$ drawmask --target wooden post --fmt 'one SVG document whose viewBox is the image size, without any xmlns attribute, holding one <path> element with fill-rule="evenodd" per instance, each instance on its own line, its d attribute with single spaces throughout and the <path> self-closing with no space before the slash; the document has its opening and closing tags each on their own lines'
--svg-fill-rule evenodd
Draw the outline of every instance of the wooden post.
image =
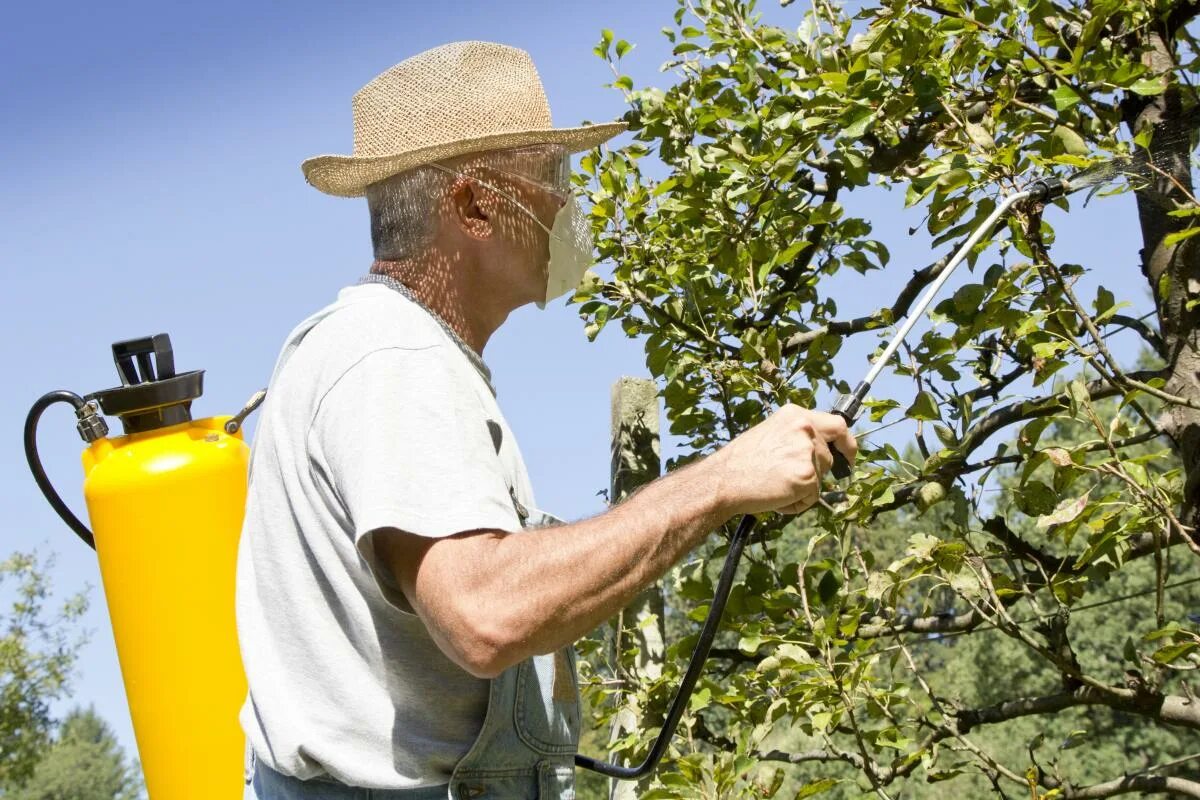
<svg viewBox="0 0 1200 800">
<path fill-rule="evenodd" d="M 614 385 L 612 391 L 612 447 L 610 504 L 620 503 L 640 487 L 652 481 L 662 473 L 659 438 L 659 407 L 655 382 L 647 379 L 622 377 Z M 617 618 L 614 633 L 614 662 L 633 680 L 657 678 L 661 676 L 665 637 L 664 600 L 661 586 L 654 584 L 634 599 Z M 614 719 L 610 742 L 617 740 L 643 723 L 643 712 L 630 698 Z M 613 780 L 610 786 L 610 800 L 637 800 L 639 783 Z M 623 662 L 622 653 L 632 647 L 638 648 L 636 657 Z"/>
</svg>

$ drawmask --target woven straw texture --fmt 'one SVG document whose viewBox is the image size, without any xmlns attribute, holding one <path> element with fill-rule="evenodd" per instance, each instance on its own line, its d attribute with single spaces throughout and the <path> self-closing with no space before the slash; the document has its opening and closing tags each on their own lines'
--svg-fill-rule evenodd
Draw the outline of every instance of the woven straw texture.
<svg viewBox="0 0 1200 800">
<path fill-rule="evenodd" d="M 494 43 L 471 41 L 446 44 L 413 56 L 379 75 L 353 97 L 354 147 L 352 155 L 320 155 L 302 162 L 302 171 L 310 184 L 328 194 L 350 197 L 361 196 L 368 185 L 414 167 L 467 153 L 545 143 L 563 144 L 573 153 L 589 149 L 620 133 L 627 126 L 619 122 L 568 128 L 553 128 L 544 90 L 530 56 L 525 51 Z"/>
</svg>

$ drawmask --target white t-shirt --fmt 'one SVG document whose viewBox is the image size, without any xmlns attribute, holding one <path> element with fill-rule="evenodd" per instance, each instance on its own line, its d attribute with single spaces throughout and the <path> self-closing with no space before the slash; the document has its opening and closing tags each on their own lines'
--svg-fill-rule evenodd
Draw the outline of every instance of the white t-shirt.
<svg viewBox="0 0 1200 800">
<path fill-rule="evenodd" d="M 276 771 L 303 779 L 327 774 L 344 783 L 374 788 L 407 788 L 444 783 L 477 734 L 486 711 L 488 683 L 465 672 L 444 656 L 375 558 L 369 533 L 385 526 L 435 538 L 475 529 L 520 530 L 512 496 L 525 506 L 534 505 L 525 466 L 487 380 L 429 313 L 386 285 L 368 284 L 342 289 L 336 302 L 309 318 L 291 333 L 273 375 L 253 444 L 248 500 L 237 564 L 237 626 L 249 693 L 239 719 L 258 758 Z"/>
</svg>

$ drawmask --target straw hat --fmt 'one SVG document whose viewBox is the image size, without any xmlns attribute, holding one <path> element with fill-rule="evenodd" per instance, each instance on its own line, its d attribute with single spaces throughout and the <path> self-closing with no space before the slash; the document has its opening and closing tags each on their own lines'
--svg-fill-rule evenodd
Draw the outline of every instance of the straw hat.
<svg viewBox="0 0 1200 800">
<path fill-rule="evenodd" d="M 569 128 L 553 128 L 544 90 L 528 52 L 489 42 L 468 41 L 448 44 L 424 52 L 403 61 L 372 80 L 353 97 L 354 147 L 352 155 L 320 155 L 302 162 L 302 170 L 308 182 L 324 193 L 349 197 L 364 195 L 365 186 L 417 166 L 471 152 L 539 144 L 564 144 L 572 153 L 589 149 L 624 131 L 625 123 L 617 122 Z"/>
</svg>

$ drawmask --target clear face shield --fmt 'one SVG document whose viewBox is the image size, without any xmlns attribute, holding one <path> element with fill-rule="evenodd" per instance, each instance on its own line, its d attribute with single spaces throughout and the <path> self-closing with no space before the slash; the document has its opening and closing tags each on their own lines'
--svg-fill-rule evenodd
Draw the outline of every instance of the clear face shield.
<svg viewBox="0 0 1200 800">
<path fill-rule="evenodd" d="M 476 181 L 510 201 L 549 235 L 549 257 L 546 267 L 546 287 L 544 297 L 536 302 L 539 308 L 576 288 L 593 262 L 592 244 L 589 225 L 570 186 L 570 164 L 567 149 L 560 145 L 537 145 L 526 147 L 486 152 L 471 157 L 454 167 L 433 163 L 432 167 Z M 551 227 L 547 227 L 529 205 L 498 185 L 499 181 L 485 179 L 489 172 L 506 177 L 506 182 L 546 193 L 556 198 L 560 204 Z"/>
</svg>

